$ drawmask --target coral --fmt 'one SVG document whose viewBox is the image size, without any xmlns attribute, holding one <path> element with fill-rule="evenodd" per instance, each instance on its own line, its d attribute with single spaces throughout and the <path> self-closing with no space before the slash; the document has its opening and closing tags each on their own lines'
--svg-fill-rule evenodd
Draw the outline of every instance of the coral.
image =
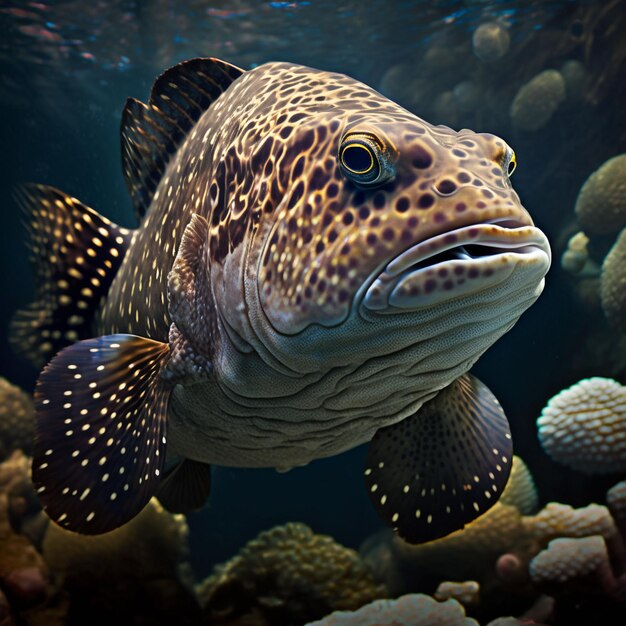
<svg viewBox="0 0 626 626">
<path fill-rule="evenodd" d="M 560 72 L 565 82 L 567 97 L 571 102 L 577 103 L 583 100 L 584 96 L 584 87 L 587 76 L 587 73 L 583 64 L 577 60 L 570 59 L 562 65 Z"/>
<path fill-rule="evenodd" d="M 529 569 L 530 577 L 534 584 L 554 597 L 556 602 L 554 611 L 556 615 L 574 607 L 578 615 L 586 613 L 598 618 L 599 623 L 605 623 L 601 619 L 609 615 L 623 614 L 623 608 L 626 604 L 626 578 L 622 577 L 618 579 L 614 576 L 605 542 L 602 536 L 590 536 L 578 538 L 558 538 L 551 541 L 547 549 L 542 551 L 530 562 Z M 565 623 L 562 615 L 557 621 Z"/>
<path fill-rule="evenodd" d="M 626 539 L 626 481 L 621 481 L 612 487 L 607 493 L 606 497 L 607 505 L 616 525 L 620 531 L 621 535 Z"/>
<path fill-rule="evenodd" d="M 465 611 L 459 603 L 452 599 L 445 602 L 438 602 L 429 596 L 420 594 L 409 594 L 394 600 L 377 600 L 353 612 L 335 612 L 321 620 L 309 624 L 306 626 L 479 626 L 476 621 L 465 616 Z"/>
<path fill-rule="evenodd" d="M 338 544 L 330 537 L 316 534 L 306 525 L 299 523 L 289 523 L 264 532 L 245 546 L 236 557 L 221 566 L 199 587 L 198 592 L 209 624 L 228 623 L 242 615 L 260 611 L 273 624 L 300 623 L 321 617 L 335 610 L 349 610 L 386 595 L 386 589 L 375 581 L 369 569 L 359 558 L 357 553 Z"/>
<path fill-rule="evenodd" d="M 460 112 L 473 112 L 481 105 L 482 94 L 479 85 L 471 81 L 466 80 L 459 83 L 453 88 L 452 92 L 456 106 Z"/>
<path fill-rule="evenodd" d="M 553 460 L 583 473 L 596 474 L 626 471 L 626 387 L 611 379 L 596 377 L 582 380 L 551 398 L 537 421 L 539 438 L 543 448 Z"/>
<path fill-rule="evenodd" d="M 569 239 L 566 249 L 561 257 L 561 267 L 566 271 L 571 274 L 583 277 L 596 276 L 600 275 L 600 268 L 589 256 L 588 244 L 590 240 L 584 232 L 579 231 Z"/>
<path fill-rule="evenodd" d="M 10 383 L 5 379 L 0 377 L 0 461 L 4 460 L 14 449 L 21 449 L 27 454 L 31 453 L 34 433 L 35 415 L 33 402 L 30 396 L 14 385 Z"/>
<path fill-rule="evenodd" d="M 9 458 L 0 464 L 0 591 L 0 617 L 5 611 L 7 624 L 13 619 L 23 621 L 23 611 L 41 604 L 51 593 L 48 570 L 41 556 L 31 544 L 29 540 L 15 531 L 11 522 L 12 512 L 25 489 L 25 485 L 30 485 L 30 460 L 20 451 L 15 451 Z"/>
<path fill-rule="evenodd" d="M 602 307 L 610 324 L 621 332 L 626 334 L 626 228 L 624 228 L 606 257 L 602 266 L 601 283 L 600 288 Z M 625 195 L 625 208 L 626 206 L 626 193 Z"/>
<path fill-rule="evenodd" d="M 509 481 L 500 500 L 488 511 L 462 529 L 440 539 L 415 546 L 407 544 L 395 535 L 381 534 L 365 544 L 360 551 L 373 568 L 378 578 L 385 581 L 393 593 L 434 588 L 442 581 L 470 579 L 478 581 L 482 585 L 484 581 L 494 577 L 496 560 L 515 546 L 523 549 L 528 534 L 522 522 L 522 513 L 530 513 L 535 509 L 537 501 L 535 486 L 528 469 L 519 457 L 514 457 Z"/>
<path fill-rule="evenodd" d="M 150 623 L 159 615 L 165 621 L 177 617 L 178 623 L 191 620 L 198 611 L 190 587 L 183 575 L 187 550 L 188 529 L 183 515 L 172 515 L 164 510 L 156 499 L 152 499 L 142 512 L 127 524 L 106 534 L 90 536 L 76 534 L 50 523 L 43 542 L 43 555 L 52 573 L 71 595 L 70 612 L 78 614 L 93 614 L 99 621 L 90 623 L 114 623 L 124 615 L 140 615 Z"/>
<path fill-rule="evenodd" d="M 522 130 L 535 131 L 546 125 L 565 97 L 565 82 L 559 71 L 551 69 L 543 71 L 520 88 L 511 105 L 510 116 L 514 125 Z"/>
<path fill-rule="evenodd" d="M 473 33 L 472 41 L 474 53 L 480 60 L 489 62 L 497 60 L 503 57 L 509 49 L 510 41 L 510 37 L 508 31 L 500 24 L 496 22 L 488 22 L 480 25 Z"/>
<path fill-rule="evenodd" d="M 514 455 L 512 464 L 511 475 L 499 501 L 500 503 L 514 506 L 524 515 L 532 513 L 537 509 L 538 503 L 538 497 L 534 481 L 529 469 L 520 457 Z"/>
<path fill-rule="evenodd" d="M 591 235 L 595 234 L 599 235 L 616 234 L 626 226 L 626 154 L 621 154 L 608 160 L 589 176 L 581 188 L 575 206 L 575 211 L 579 222 L 585 232 Z"/>
<path fill-rule="evenodd" d="M 455 577 L 459 579 L 472 578 L 481 582 L 493 573 L 495 563 L 499 556 L 510 549 L 524 533 L 521 514 L 516 507 L 498 503 L 487 512 L 462 529 L 440 539 L 416 546 L 411 546 L 395 536 L 391 540 L 392 549 L 399 560 L 416 571 L 413 581 L 428 586 L 433 581 L 448 580 Z"/>
<path fill-rule="evenodd" d="M 559 537 L 569 537 L 576 538 L 599 535 L 609 540 L 617 534 L 617 528 L 607 508 L 601 505 L 593 504 L 580 508 L 573 508 L 569 505 L 554 502 L 547 504 L 536 516 L 526 516 L 523 521 L 525 527 L 531 536 L 544 543 Z"/>
<path fill-rule="evenodd" d="M 475 581 L 455 582 L 450 582 L 446 581 L 439 584 L 434 594 L 434 598 L 441 602 L 451 599 L 455 600 L 466 607 L 471 606 L 478 605 L 480 600 L 480 587 L 479 583 Z"/>
</svg>

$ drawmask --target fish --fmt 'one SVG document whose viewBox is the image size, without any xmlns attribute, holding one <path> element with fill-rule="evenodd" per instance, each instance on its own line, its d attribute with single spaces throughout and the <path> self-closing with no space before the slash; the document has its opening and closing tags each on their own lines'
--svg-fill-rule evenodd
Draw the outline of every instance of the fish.
<svg viewBox="0 0 626 626">
<path fill-rule="evenodd" d="M 495 504 L 508 480 L 513 452 L 509 425 L 503 408 L 488 387 L 469 372 L 474 363 L 539 298 L 551 260 L 550 244 L 523 206 L 509 179 L 517 163 L 512 147 L 495 135 L 432 125 L 349 76 L 286 62 L 271 62 L 246 71 L 215 58 L 195 58 L 172 67 L 156 80 L 147 103 L 129 98 L 121 122 L 122 167 L 139 226 L 123 229 L 67 193 L 46 185 L 28 184 L 17 193 L 25 212 L 38 288 L 33 302 L 15 314 L 11 330 L 13 346 L 43 368 L 35 387 L 36 429 L 32 477 L 44 510 L 54 522 L 75 533 L 102 534 L 128 522 L 155 496 L 171 511 L 187 512 L 201 507 L 210 495 L 211 466 L 270 467 L 284 471 L 367 444 L 363 484 L 382 520 L 410 544 L 433 540 L 463 527 Z"/>
</svg>

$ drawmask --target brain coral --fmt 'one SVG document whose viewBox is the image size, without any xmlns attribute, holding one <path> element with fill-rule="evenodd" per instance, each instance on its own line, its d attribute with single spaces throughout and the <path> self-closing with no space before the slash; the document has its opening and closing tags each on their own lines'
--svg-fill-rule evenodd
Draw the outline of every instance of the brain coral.
<svg viewBox="0 0 626 626">
<path fill-rule="evenodd" d="M 587 178 L 580 191 L 576 203 L 575 210 L 578 220 L 584 231 L 590 234 L 616 234 L 626 226 L 626 154 L 622 154 L 608 160 Z"/>
<path fill-rule="evenodd" d="M 601 301 L 604 312 L 611 325 L 622 332 L 626 333 L 626 228 L 624 228 L 605 259 L 602 267 L 601 282 Z"/>
<path fill-rule="evenodd" d="M 472 39 L 473 49 L 476 56 L 483 61 L 494 61 L 503 57 L 509 49 L 510 39 L 508 31 L 500 24 L 496 22 L 488 22 L 482 24 L 474 31 Z"/>
<path fill-rule="evenodd" d="M 0 378 L 0 461 L 6 458 L 12 450 L 21 449 L 28 454 L 32 451 L 32 442 L 34 434 L 35 413 L 32 398 L 20 389 L 3 378 Z"/>
<path fill-rule="evenodd" d="M 309 624 L 306 626 L 478 626 L 478 622 L 465 616 L 465 611 L 459 603 L 452 599 L 445 602 L 438 602 L 429 596 L 421 594 L 408 594 L 394 600 L 377 600 L 353 612 L 335 612 L 321 620 Z"/>
<path fill-rule="evenodd" d="M 537 421 L 539 438 L 542 446 L 553 460 L 583 473 L 594 474 L 621 472 L 626 471 L 626 387 L 611 379 L 597 377 L 582 380 L 551 398 Z"/>
<path fill-rule="evenodd" d="M 550 119 L 565 97 L 565 82 L 558 70 L 544 70 L 520 88 L 513 101 L 510 110 L 510 116 L 515 126 L 524 130 L 533 131 L 542 128 Z"/>
<path fill-rule="evenodd" d="M 334 610 L 355 609 L 372 600 L 386 595 L 386 589 L 375 581 L 372 573 L 355 551 L 341 546 L 330 537 L 316 534 L 306 525 L 299 523 L 289 523 L 264 532 L 245 546 L 238 555 L 222 566 L 200 586 L 198 592 L 210 624 L 233 618 L 238 614 L 259 612 L 271 616 L 270 621 L 286 619 L 296 623 L 319 618 Z"/>
</svg>

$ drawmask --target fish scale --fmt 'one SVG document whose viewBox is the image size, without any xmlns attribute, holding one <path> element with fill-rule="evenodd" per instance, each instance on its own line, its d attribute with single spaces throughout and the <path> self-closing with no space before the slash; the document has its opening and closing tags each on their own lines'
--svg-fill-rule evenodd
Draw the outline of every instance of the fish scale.
<svg viewBox="0 0 626 626">
<path fill-rule="evenodd" d="M 147 104 L 129 99 L 122 118 L 122 159 L 126 180 L 140 223 L 132 235 L 109 227 L 98 255 L 91 232 L 77 237 L 71 253 L 57 244 L 54 213 L 40 208 L 55 193 L 63 212 L 71 208 L 93 220 L 97 213 L 43 186 L 24 203 L 43 235 L 34 237 L 36 250 L 60 250 L 54 275 L 77 273 L 76 256 L 92 249 L 94 268 L 102 264 L 101 297 L 86 302 L 40 271 L 40 299 L 16 319 L 16 335 L 27 353 L 52 359 L 39 378 L 36 395 L 38 414 L 33 476 L 46 511 L 59 525 L 83 533 L 103 533 L 133 518 L 153 494 L 175 512 L 198 508 L 210 494 L 210 464 L 288 469 L 370 442 L 364 484 L 382 519 L 410 542 L 428 541 L 462 527 L 496 502 L 509 477 L 512 446 L 507 420 L 497 399 L 467 371 L 540 295 L 550 262 L 550 248 L 509 183 L 516 157 L 505 141 L 493 135 L 432 125 L 347 76 L 287 63 L 269 63 L 246 72 L 217 59 L 195 59 L 173 67 L 157 79 Z M 81 333 L 54 335 L 52 343 L 41 332 L 73 315 L 83 301 Z M 116 264 L 105 255 L 116 250 Z M 122 236 L 122 248 L 110 240 Z"/>
</svg>

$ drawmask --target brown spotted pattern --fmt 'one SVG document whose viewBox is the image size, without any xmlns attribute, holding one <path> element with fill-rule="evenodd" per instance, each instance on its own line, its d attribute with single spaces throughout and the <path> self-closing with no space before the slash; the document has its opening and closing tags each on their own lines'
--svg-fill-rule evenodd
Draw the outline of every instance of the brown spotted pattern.
<svg viewBox="0 0 626 626">
<path fill-rule="evenodd" d="M 195 212 L 206 218 L 211 226 L 210 252 L 218 305 L 226 318 L 228 308 L 241 297 L 242 275 L 223 277 L 224 262 L 244 243 L 260 267 L 246 266 L 247 275 L 257 277 L 262 306 L 272 325 L 281 333 L 294 334 L 312 323 L 331 325 L 345 318 L 357 291 L 375 270 L 415 242 L 467 224 L 506 219 L 519 225 L 532 223 L 509 184 L 505 169 L 511 152 L 503 140 L 491 135 L 433 127 L 364 85 L 345 76 L 284 63 L 267 64 L 243 75 L 206 111 L 170 163 L 156 191 L 150 211 L 134 239 L 105 306 L 100 325 L 103 332 L 130 332 L 165 341 L 169 326 L 166 281 L 185 227 Z M 380 188 L 361 189 L 342 175 L 336 158 L 343 132 L 364 127 L 397 152 L 396 176 Z"/>
</svg>

